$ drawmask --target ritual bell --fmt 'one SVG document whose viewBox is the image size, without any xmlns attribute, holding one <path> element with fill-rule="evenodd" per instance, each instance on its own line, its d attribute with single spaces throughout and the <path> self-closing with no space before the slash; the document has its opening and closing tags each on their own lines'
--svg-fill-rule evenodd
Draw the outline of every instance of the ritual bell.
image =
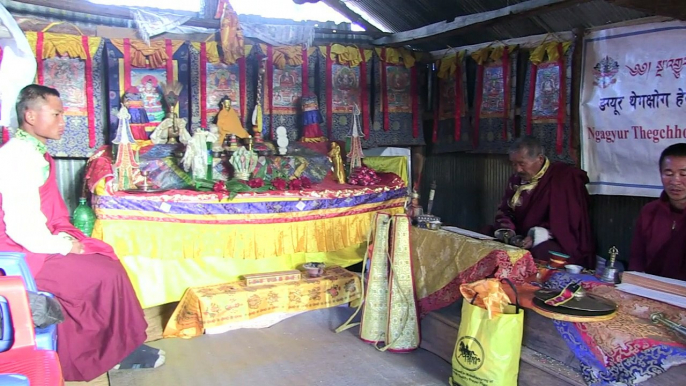
<svg viewBox="0 0 686 386">
<path fill-rule="evenodd" d="M 616 247 L 614 245 L 609 251 L 610 258 L 606 266 L 600 279 L 601 281 L 614 284 L 616 283 L 618 270 L 615 266 L 616 258 L 619 253 Z"/>
</svg>

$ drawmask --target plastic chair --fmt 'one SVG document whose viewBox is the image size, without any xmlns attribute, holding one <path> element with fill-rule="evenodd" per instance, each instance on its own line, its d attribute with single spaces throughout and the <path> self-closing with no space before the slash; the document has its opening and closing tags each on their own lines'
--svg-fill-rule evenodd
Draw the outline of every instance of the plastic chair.
<svg viewBox="0 0 686 386">
<path fill-rule="evenodd" d="M 36 283 L 26 263 L 24 254 L 16 252 L 0 252 L 0 269 L 4 272 L 6 276 L 21 276 L 27 291 L 37 292 L 50 297 L 55 297 L 47 292 L 37 291 Z M 57 347 L 57 329 L 56 325 L 51 325 L 45 328 L 35 328 L 36 343 L 39 349 L 56 351 Z M 0 343 L 0 352 L 2 349 L 2 343 Z M 0 307 L 2 307 L 2 302 L 0 302 Z"/>
<path fill-rule="evenodd" d="M 57 352 L 39 349 L 36 345 L 32 319 L 25 287 L 20 277 L 0 277 L 0 295 L 7 301 L 9 312 L 2 312 L 2 320 L 9 319 L 12 327 L 12 346 L 8 351 L 0 352 L 0 374 L 13 382 L 23 381 L 23 377 L 16 377 L 17 374 L 26 378 L 31 386 L 63 386 L 64 382 Z M 3 336 L 6 331 L 3 325 Z M 19 385 L 22 383 L 13 383 Z"/>
</svg>

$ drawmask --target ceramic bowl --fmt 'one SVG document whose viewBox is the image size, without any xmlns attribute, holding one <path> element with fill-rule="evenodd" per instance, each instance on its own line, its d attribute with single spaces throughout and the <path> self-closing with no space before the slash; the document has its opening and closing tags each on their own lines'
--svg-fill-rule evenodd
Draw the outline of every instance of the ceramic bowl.
<svg viewBox="0 0 686 386">
<path fill-rule="evenodd" d="M 303 267 L 306 271 L 307 275 L 311 278 L 321 277 L 324 271 L 324 269 L 326 265 L 323 263 L 314 262 L 304 263 Z"/>
<path fill-rule="evenodd" d="M 578 274 L 582 272 L 583 267 L 578 265 L 568 264 L 569 265 L 565 265 L 565 268 L 568 273 L 573 274 Z"/>
</svg>

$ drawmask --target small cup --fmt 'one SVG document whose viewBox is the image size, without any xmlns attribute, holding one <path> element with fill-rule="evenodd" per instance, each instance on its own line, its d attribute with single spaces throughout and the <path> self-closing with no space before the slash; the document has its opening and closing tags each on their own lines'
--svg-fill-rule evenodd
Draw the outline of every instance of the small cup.
<svg viewBox="0 0 686 386">
<path fill-rule="evenodd" d="M 325 265 L 324 263 L 315 263 L 311 262 L 309 263 L 305 263 L 303 266 L 307 273 L 308 277 L 313 278 L 321 277 L 322 276 L 324 271 Z"/>
<path fill-rule="evenodd" d="M 569 265 L 565 265 L 565 268 L 568 273 L 573 274 L 580 274 L 583 268 L 582 266 L 571 264 L 567 264 Z"/>
</svg>

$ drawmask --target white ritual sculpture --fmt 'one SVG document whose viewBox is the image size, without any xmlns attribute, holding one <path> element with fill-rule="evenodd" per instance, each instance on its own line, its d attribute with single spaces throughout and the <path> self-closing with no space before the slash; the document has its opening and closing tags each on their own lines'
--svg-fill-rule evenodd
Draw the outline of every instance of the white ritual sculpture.
<svg viewBox="0 0 686 386">
<path fill-rule="evenodd" d="M 279 126 L 276 130 L 277 143 L 280 156 L 281 155 L 286 155 L 288 146 L 289 144 L 289 140 L 287 136 L 287 131 L 285 127 L 283 126 Z"/>
</svg>

